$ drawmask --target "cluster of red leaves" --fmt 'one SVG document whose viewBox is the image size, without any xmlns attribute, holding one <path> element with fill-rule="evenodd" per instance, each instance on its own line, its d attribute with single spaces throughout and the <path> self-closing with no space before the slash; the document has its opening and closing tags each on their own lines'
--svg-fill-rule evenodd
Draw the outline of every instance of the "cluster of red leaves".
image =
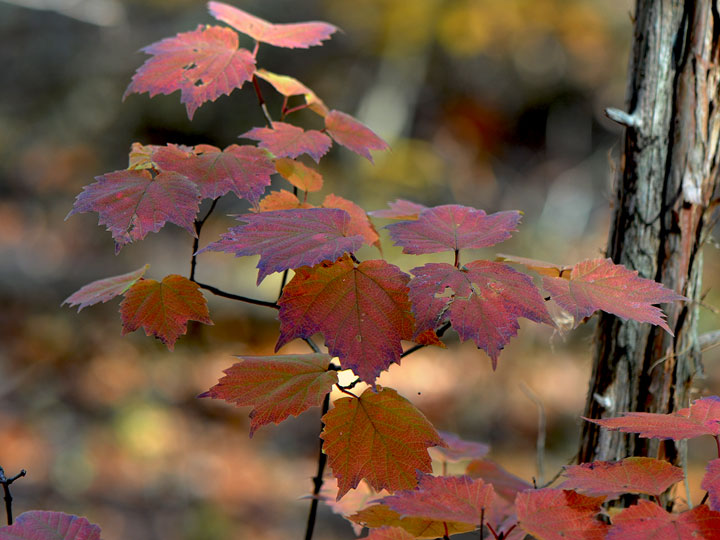
<svg viewBox="0 0 720 540">
<path fill-rule="evenodd" d="M 278 423 L 324 402 L 334 385 L 345 393 L 323 417 L 322 446 L 338 484 L 337 501 L 364 480 L 371 489 L 391 493 L 348 518 L 372 529 L 372 539 L 437 537 L 487 526 L 496 538 L 521 538 L 526 532 L 540 538 L 631 538 L 639 520 L 705 530 L 717 521 L 719 464 L 712 464 L 704 481 L 712 505 L 676 517 L 640 504 L 614 517 L 612 527 L 597 518 L 605 498 L 627 493 L 656 495 L 681 478 L 675 468 L 661 462 L 630 459 L 617 464 L 596 463 L 568 469 L 566 481 L 557 489 L 536 489 L 482 458 L 488 446 L 437 432 L 423 414 L 394 390 L 376 385 L 378 375 L 403 358 L 403 341 L 444 346 L 439 338 L 448 327 L 486 351 L 495 370 L 501 350 L 517 332 L 520 318 L 555 326 L 540 290 L 531 277 L 506 264 L 518 263 L 542 275 L 542 289 L 578 323 L 598 309 L 670 329 L 655 304 L 684 297 L 609 260 L 595 259 L 567 267 L 516 257 L 461 262 L 466 250 L 491 247 L 509 238 L 520 222 L 519 211 L 491 213 L 460 205 L 429 207 L 399 199 L 371 216 L 396 221 L 384 228 L 405 254 L 450 253 L 454 262 L 426 264 L 406 272 L 380 258 L 360 262 L 354 255 L 364 243 L 381 249 L 379 234 L 362 207 L 331 193 L 318 206 L 307 202 L 308 194 L 322 190 L 323 177 L 299 158 L 305 154 L 317 163 L 335 142 L 372 161 L 371 151 L 386 149 L 388 144 L 348 114 L 329 109 L 315 93 L 296 79 L 256 68 L 259 43 L 295 49 L 318 45 L 337 29 L 328 23 L 272 24 L 221 2 L 209 2 L 210 14 L 231 27 L 203 26 L 144 48 L 151 56 L 137 72 L 125 94 L 149 92 L 150 96 L 178 91 L 191 119 L 198 107 L 251 81 L 260 98 L 259 78 L 285 97 L 280 118 L 241 134 L 258 145 L 194 146 L 133 144 L 127 169 L 100 176 L 78 196 L 70 214 L 93 211 L 112 234 L 118 249 L 172 222 L 196 236 L 202 222 L 195 222 L 202 199 L 217 199 L 231 192 L 251 203 L 253 211 L 236 217 L 241 222 L 204 249 L 244 256 L 259 255 L 257 283 L 274 272 L 295 271 L 276 302 L 281 326 L 276 351 L 296 338 L 309 339 L 322 332 L 328 354 L 243 356 L 216 385 L 201 395 L 252 408 L 250 434 L 267 423 Z M 124 334 L 141 328 L 172 348 L 190 320 L 213 324 L 198 284 L 179 275 L 168 275 L 160 282 L 143 277 L 148 265 L 136 271 L 88 284 L 65 300 L 79 309 L 123 295 L 120 307 Z M 679 438 L 679 434 L 718 434 L 717 411 L 704 401 L 654 424 L 643 416 L 644 436 Z M 431 446 L 446 460 L 474 459 L 463 477 L 431 476 Z M 284 121 L 287 114 L 304 107 L 322 117 L 323 128 L 305 130 Z M 359 396 L 338 383 L 338 370 L 349 370 L 370 386 Z M 264 193 L 275 173 L 288 181 L 294 189 Z M 611 428 L 634 430 L 634 416 L 619 422 L 597 421 Z M 253 52 L 239 47 L 238 31 L 256 40 Z M 287 98 L 302 95 L 305 104 L 289 109 Z"/>
</svg>

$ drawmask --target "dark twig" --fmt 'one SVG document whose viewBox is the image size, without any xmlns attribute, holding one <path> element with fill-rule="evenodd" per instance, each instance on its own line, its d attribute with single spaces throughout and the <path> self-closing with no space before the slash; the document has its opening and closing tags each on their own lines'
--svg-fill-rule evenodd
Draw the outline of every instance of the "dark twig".
<svg viewBox="0 0 720 540">
<path fill-rule="evenodd" d="M 273 129 L 273 122 L 268 110 L 259 85 L 257 77 L 253 74 L 252 81 L 253 87 L 255 91 L 256 95 L 258 99 L 258 103 L 262 111 L 266 121 L 269 128 Z"/>
<path fill-rule="evenodd" d="M 416 344 L 405 351 L 401 354 L 401 358 L 404 358 L 409 355 L 427 346 L 422 344 Z M 442 337 L 446 331 L 450 328 L 451 324 L 450 323 L 446 323 L 438 329 L 436 333 L 438 337 Z"/>
<path fill-rule="evenodd" d="M 706 492 L 703 498 L 700 503 L 700 506 L 704 505 L 708 499 L 709 497 L 709 492 Z"/>
<path fill-rule="evenodd" d="M 251 304 L 256 305 L 273 308 L 274 309 L 279 309 L 277 303 L 269 301 L 259 300 L 226 292 L 215 287 L 193 280 L 199 287 L 208 291 L 218 296 Z"/>
<path fill-rule="evenodd" d="M 543 489 L 549 486 L 555 482 L 561 475 L 565 471 L 565 467 L 563 465 L 556 473 L 552 478 L 545 483 L 536 487 L 538 489 Z M 578 452 L 574 456 L 567 461 L 567 465 L 574 463 L 578 457 Z"/>
<path fill-rule="evenodd" d="M 318 460 L 318 467 L 316 476 L 313 479 L 314 489 L 306 529 L 305 540 L 312 540 L 317 513 L 319 499 L 319 495 L 323 485 L 323 477 L 327 459 L 327 455 L 323 452 L 322 447 L 323 442 L 321 439 Z M 329 392 L 325 397 L 322 406 L 322 417 L 329 411 L 330 397 Z M 324 428 L 324 423 L 321 423 L 321 432 Z"/>
<path fill-rule="evenodd" d="M 12 497 L 9 486 L 18 478 L 26 476 L 27 472 L 23 469 L 16 475 L 10 478 L 6 478 L 3 468 L 0 466 L 0 484 L 2 484 L 4 494 L 5 506 L 7 518 L 7 525 L 13 525 L 12 506 Z"/>
<path fill-rule="evenodd" d="M 206 215 L 200 220 L 196 220 L 194 224 L 196 235 L 193 244 L 189 279 L 191 281 L 195 281 L 195 276 L 197 261 L 197 253 L 199 248 L 200 234 L 204 224 L 215 208 L 217 203 L 218 199 L 214 199 Z"/>
<path fill-rule="evenodd" d="M 308 346 L 316 353 L 321 353 L 321 351 L 319 347 L 312 339 L 313 338 L 303 338 L 303 339 Z"/>
</svg>

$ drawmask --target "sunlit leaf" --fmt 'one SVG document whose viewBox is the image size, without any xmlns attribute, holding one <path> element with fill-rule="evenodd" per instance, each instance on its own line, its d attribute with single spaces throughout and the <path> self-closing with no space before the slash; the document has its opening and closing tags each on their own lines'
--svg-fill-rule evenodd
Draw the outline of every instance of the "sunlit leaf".
<svg viewBox="0 0 720 540">
<path fill-rule="evenodd" d="M 369 528 L 386 527 L 386 526 L 402 528 L 412 534 L 414 538 L 430 538 L 434 539 L 444 536 L 447 529 L 448 534 L 454 534 L 472 531 L 476 529 L 475 525 L 464 523 L 446 522 L 414 517 L 405 517 L 382 504 L 376 504 L 366 508 L 349 517 L 350 520 Z"/>
<path fill-rule="evenodd" d="M 120 305 L 120 310 L 123 326 L 123 335 L 142 327 L 148 336 L 154 336 L 167 345 L 168 349 L 173 350 L 175 342 L 180 335 L 185 334 L 188 320 L 198 321 L 212 326 L 206 301 L 197 284 L 180 275 L 168 275 L 160 282 L 149 279 L 143 279 L 135 283 L 126 293 Z"/>
<path fill-rule="evenodd" d="M 372 163 L 373 161 L 370 151 L 375 150 L 383 151 L 390 149 L 387 143 L 366 126 L 348 114 L 335 110 L 331 110 L 325 117 L 325 126 L 327 131 L 336 142 L 367 159 Z"/>
<path fill-rule="evenodd" d="M 397 527 L 382 527 L 382 528 L 371 530 L 369 534 L 366 538 L 368 540 L 415 540 L 416 537 L 405 530 L 405 529 Z"/>
<path fill-rule="evenodd" d="M 369 220 L 366 212 L 359 206 L 353 202 L 333 194 L 328 194 L 324 200 L 322 206 L 326 208 L 338 208 L 344 210 L 351 216 L 350 231 L 353 234 L 358 234 L 362 235 L 366 244 L 376 246 L 380 249 L 379 236 L 375 228 Z"/>
<path fill-rule="evenodd" d="M 309 108 L 321 116 L 327 115 L 329 111 L 325 105 L 315 93 L 295 78 L 289 76 L 276 74 L 263 69 L 259 69 L 255 73 L 256 76 L 263 79 L 269 83 L 282 95 L 288 97 L 298 95 L 302 95 Z"/>
<path fill-rule="evenodd" d="M 323 185 L 323 180 L 321 175 L 315 170 L 298 161 L 287 158 L 276 158 L 275 165 L 277 172 L 297 188 L 307 192 L 313 192 L 321 190 Z"/>
<path fill-rule="evenodd" d="M 447 446 L 434 448 L 433 451 L 439 454 L 443 460 L 448 461 L 455 462 L 467 459 L 479 459 L 483 457 L 488 453 L 490 449 L 489 445 L 478 442 L 465 440 L 453 433 L 438 431 Z"/>
<path fill-rule="evenodd" d="M 607 535 L 607 540 L 685 540 L 706 539 L 710 540 L 720 538 L 720 513 L 712 511 L 706 505 L 700 505 L 691 510 L 677 514 L 667 512 L 657 504 L 641 499 L 638 504 L 625 509 L 613 517 L 613 524 Z"/>
<path fill-rule="evenodd" d="M 272 191 L 260 201 L 258 209 L 262 212 L 278 210 L 301 208 L 312 208 L 313 206 L 307 203 L 301 203 L 298 198 L 293 193 L 286 190 L 282 190 L 278 191 Z"/>
<path fill-rule="evenodd" d="M 118 296 L 123 294 L 136 282 L 142 277 L 150 265 L 146 263 L 143 267 L 128 273 L 99 280 L 90 283 L 84 286 L 63 301 L 71 306 L 78 305 L 78 313 L 85 307 L 93 305 L 102 302 L 104 303 Z"/>
<path fill-rule="evenodd" d="M 363 477 L 376 490 L 386 489 L 390 491 L 413 488 L 417 483 L 416 471 L 431 472 L 431 460 L 426 448 L 444 443 L 428 420 L 408 401 L 391 388 L 378 389 L 377 393 L 369 388 L 358 398 L 342 398 L 334 402 L 334 408 L 323 417 L 324 429 L 321 435 L 323 447 L 334 475 L 338 481 L 338 500 L 350 489 L 356 487 Z"/>
<path fill-rule="evenodd" d="M 278 424 L 291 415 L 297 416 L 312 406 L 320 406 L 325 396 L 334 384 L 338 382 L 337 372 L 328 369 L 332 357 L 324 354 L 306 354 L 302 355 L 240 356 L 241 361 L 224 371 L 226 375 L 220 379 L 218 383 L 200 396 L 221 399 L 239 406 L 254 406 L 251 412 L 250 438 L 259 427 L 272 422 Z"/>
<path fill-rule="evenodd" d="M 550 277 L 560 277 L 566 279 L 570 279 L 570 273 L 573 267 L 569 266 L 559 265 L 552 263 L 534 259 L 504 254 L 497 254 L 496 262 L 507 262 L 520 264 L 542 275 Z"/>
<path fill-rule="evenodd" d="M 60 512 L 40 511 L 27 511 L 17 517 L 13 525 L 0 528 L 0 540 L 100 540 L 101 529 L 96 525 L 92 524 L 85 518 Z"/>
<path fill-rule="evenodd" d="M 255 68 L 255 59 L 250 51 L 238 48 L 238 35 L 230 29 L 214 26 L 199 25 L 196 30 L 178 34 L 145 47 L 142 51 L 152 56 L 138 69 L 126 91 L 123 98 L 132 93 L 141 93 L 148 92 L 152 97 L 158 94 L 171 94 L 177 90 L 181 90 L 181 102 L 186 105 L 188 116 L 191 120 L 198 107 L 207 101 L 213 101 L 223 94 L 229 95 L 235 88 L 240 88 L 245 82 L 250 80 Z"/>
<path fill-rule="evenodd" d="M 268 150 L 278 157 L 287 157 L 294 158 L 307 153 L 317 162 L 328 151 L 332 144 L 331 138 L 317 130 L 305 131 L 301 128 L 284 122 L 273 122 L 273 128 L 257 127 L 239 136 L 258 141 L 260 147 Z"/>
</svg>

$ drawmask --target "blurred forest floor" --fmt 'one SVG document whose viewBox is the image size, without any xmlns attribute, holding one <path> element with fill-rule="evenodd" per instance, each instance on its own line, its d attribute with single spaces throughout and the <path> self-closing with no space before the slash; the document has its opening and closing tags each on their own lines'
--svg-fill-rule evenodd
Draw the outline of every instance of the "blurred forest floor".
<svg viewBox="0 0 720 540">
<path fill-rule="evenodd" d="M 77 193 L 97 175 L 125 167 L 130 142 L 231 145 L 239 134 L 263 122 L 254 96 L 247 88 L 202 107 L 190 124 L 177 95 L 120 99 L 134 71 L 144 60 L 140 47 L 211 21 L 201 0 L 0 0 L 0 60 L 4 78 L 0 90 L 0 463 L 10 475 L 27 468 L 28 476 L 14 484 L 15 512 L 38 508 L 82 514 L 101 526 L 106 540 L 201 540 L 298 538 L 304 528 L 318 443 L 320 410 L 262 429 L 249 440 L 247 410 L 195 397 L 215 383 L 237 354 L 271 354 L 277 334 L 276 314 L 210 296 L 212 327 L 192 324 L 172 354 L 161 344 L 138 333 L 121 338 L 117 301 L 76 312 L 59 304 L 84 283 L 151 264 L 149 277 L 188 272 L 193 241 L 183 230 L 170 226 L 115 256 L 111 237 L 89 213 L 64 221 Z M 496 250 L 568 264 L 603 254 L 608 227 L 610 195 L 621 131 L 602 115 L 605 107 L 623 108 L 632 5 L 629 0 L 365 0 L 351 4 L 334 1 L 249 0 L 233 4 L 276 23 L 323 19 L 344 29 L 322 47 L 296 51 L 261 47 L 260 66 L 301 79 L 331 107 L 356 115 L 390 143 L 393 151 L 376 157 L 375 167 L 345 150 L 333 150 L 321 165 L 327 189 L 373 210 L 400 196 L 429 205 L 457 203 L 494 211 L 520 209 L 525 217 L 518 233 Z M 587 384 L 594 320 L 563 336 L 527 323 L 503 353 L 495 373 L 484 353 L 450 335 L 448 350 L 422 350 L 392 368 L 378 381 L 409 397 L 438 428 L 491 444 L 491 457 L 529 481 L 535 471 L 536 408 L 521 389 L 526 384 L 543 402 L 548 420 L 546 479 L 574 456 Z M 199 280 L 240 293 L 274 300 L 280 285 L 276 274 L 254 292 L 256 260 L 214 253 L 200 257 Z M 203 245 L 220 235 L 246 207 L 228 196 L 203 232 Z M 351 526 L 322 506 L 316 540 L 353 538 Z M 706 248 L 705 304 L 720 307 L 717 248 Z M 720 357 L 715 349 L 705 354 L 706 378 L 697 382 L 697 395 L 720 393 Z M 700 464 L 713 454 L 712 443 L 692 442 L 691 482 L 699 501 Z M 419 260 L 401 257 L 383 232 L 384 257 L 408 271 Z M 704 308 L 701 332 L 719 328 L 717 311 Z M 301 343 L 291 343 L 283 351 L 306 352 Z M 477 253 L 492 259 L 495 250 Z"/>
</svg>

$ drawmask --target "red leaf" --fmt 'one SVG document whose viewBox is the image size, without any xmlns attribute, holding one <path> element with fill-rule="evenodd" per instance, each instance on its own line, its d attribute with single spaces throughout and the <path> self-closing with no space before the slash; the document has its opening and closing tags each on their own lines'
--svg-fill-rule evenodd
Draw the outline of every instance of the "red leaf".
<svg viewBox="0 0 720 540">
<path fill-rule="evenodd" d="M 238 36 L 233 30 L 220 27 L 199 25 L 196 30 L 178 34 L 145 47 L 142 51 L 152 56 L 137 70 L 122 99 L 133 93 L 149 92 L 150 97 L 160 94 L 170 94 L 177 90 L 181 90 L 181 102 L 186 105 L 188 116 L 191 120 L 198 107 L 207 101 L 213 101 L 223 94 L 229 95 L 235 88 L 240 88 L 245 82 L 250 80 L 255 69 L 255 59 L 250 51 L 238 48 Z"/>
<path fill-rule="evenodd" d="M 708 492 L 709 496 L 709 505 L 712 510 L 716 511 L 720 511 L 720 459 L 715 459 L 710 461 L 709 461 L 706 467 L 706 471 L 701 484 L 701 488 Z"/>
<path fill-rule="evenodd" d="M 90 283 L 84 286 L 63 301 L 61 305 L 66 303 L 71 306 L 78 305 L 78 313 L 85 307 L 93 305 L 102 302 L 104 303 L 118 296 L 123 294 L 144 275 L 150 264 L 146 264 L 141 268 L 128 273 L 99 280 Z"/>
<path fill-rule="evenodd" d="M 522 491 L 533 488 L 532 485 L 507 471 L 497 464 L 491 461 L 482 459 L 484 460 L 474 460 L 467 467 L 466 472 L 470 477 L 477 478 L 481 478 L 487 483 L 492 484 L 497 494 L 510 501 L 514 501 L 517 494 Z"/>
<path fill-rule="evenodd" d="M 685 408 L 670 414 L 665 414 L 634 412 L 624 413 L 624 416 L 604 419 L 584 419 L 608 429 L 617 430 L 628 433 L 637 433 L 640 437 L 678 440 L 698 437 L 704 435 L 720 436 L 720 396 L 711 396 L 694 401 L 690 408 Z"/>
<path fill-rule="evenodd" d="M 405 220 L 417 220 L 421 212 L 427 209 L 427 207 L 423 205 L 402 199 L 397 199 L 393 202 L 388 203 L 389 209 L 378 210 L 369 212 L 369 215 L 378 218 L 396 219 Z"/>
<path fill-rule="evenodd" d="M 246 223 L 230 229 L 228 233 L 223 234 L 220 240 L 201 250 L 222 251 L 233 253 L 237 256 L 260 255 L 257 285 L 269 274 L 303 266 L 312 266 L 325 260 L 334 261 L 346 253 L 352 253 L 362 246 L 362 236 L 352 233 L 350 225 L 350 217 L 347 212 L 337 209 L 311 208 L 272 211 L 240 215 L 237 219 Z"/>
<path fill-rule="evenodd" d="M 516 507 L 519 526 L 525 531 L 540 540 L 565 540 L 569 538 L 580 540 L 599 540 L 604 539 L 608 529 L 607 525 L 594 518 L 601 508 L 605 497 L 591 497 L 567 490 L 544 488 L 546 489 L 530 490 L 519 493 L 516 498 Z"/>
<path fill-rule="evenodd" d="M 274 160 L 277 172 L 297 188 L 307 192 L 314 192 L 322 189 L 323 181 L 322 177 L 318 172 L 298 161 L 286 158 L 278 158 Z"/>
<path fill-rule="evenodd" d="M 481 260 L 468 263 L 462 270 L 445 263 L 432 263 L 410 270 L 415 276 L 410 283 L 410 297 L 417 323 L 415 335 L 429 329 L 436 328 L 449 320 L 463 341 L 471 339 L 491 357 L 495 369 L 499 353 L 519 329 L 518 318 L 523 317 L 535 321 L 553 325 L 542 298 L 529 277 L 503 264 Z M 451 289 L 450 294 L 445 293 L 447 288 Z"/>
<path fill-rule="evenodd" d="M 297 197 L 293 193 L 286 190 L 281 190 L 279 191 L 272 191 L 260 201 L 258 209 L 261 212 L 300 208 L 313 208 L 313 206 L 307 203 L 301 203 Z"/>
<path fill-rule="evenodd" d="M 273 24 L 234 7 L 220 2 L 212 1 L 208 5 L 212 16 L 258 41 L 279 47 L 290 48 L 306 48 L 316 45 L 322 45 L 322 41 L 327 40 L 332 34 L 338 30 L 335 26 L 324 22 L 311 22 L 287 24 Z"/>
<path fill-rule="evenodd" d="M 640 500 L 638 504 L 625 509 L 613 518 L 613 525 L 610 529 L 606 539 L 611 540 L 695 540 L 701 538 L 709 540 L 720 538 L 720 513 L 711 511 L 707 506 L 703 505 L 698 506 L 691 510 L 678 514 L 671 514 L 656 504 L 645 500 Z"/>
<path fill-rule="evenodd" d="M 199 208 L 199 194 L 196 185 L 185 177 L 173 172 L 163 172 L 153 177 L 148 170 L 123 170 L 96 177 L 97 182 L 83 188 L 83 192 L 78 195 L 72 210 L 67 217 L 79 213 L 95 211 L 99 213 L 99 225 L 106 225 L 116 242 L 116 253 L 126 244 L 143 238 L 150 232 L 158 232 L 167 221 L 181 226 L 195 237 L 194 220 Z"/>
<path fill-rule="evenodd" d="M 455 477 L 437 477 L 419 473 L 419 483 L 415 490 L 401 491 L 391 496 L 384 497 L 380 502 L 384 504 L 405 517 L 418 517 L 441 521 L 452 521 L 479 525 L 485 512 L 489 513 L 495 497 L 492 485 L 486 484 L 481 480 L 474 480 L 467 476 Z"/>
<path fill-rule="evenodd" d="M 329 111 L 323 102 L 315 93 L 299 81 L 289 76 L 276 74 L 263 69 L 259 69 L 255 73 L 256 76 L 268 82 L 282 95 L 288 97 L 298 95 L 303 95 L 306 103 L 309 108 L 321 116 L 327 115 Z"/>
<path fill-rule="evenodd" d="M 599 461 L 566 467 L 564 475 L 568 478 L 558 487 L 564 489 L 573 489 L 586 494 L 596 496 L 618 496 L 625 493 L 635 493 L 651 495 L 659 495 L 672 485 L 684 479 L 683 470 L 665 461 L 647 457 L 630 457 L 618 462 Z"/>
<path fill-rule="evenodd" d="M 405 529 L 397 527 L 382 527 L 382 528 L 371 530 L 369 534 L 366 538 L 366 540 L 415 540 L 416 537 L 405 530 Z"/>
<path fill-rule="evenodd" d="M 289 157 L 294 158 L 307 152 L 317 163 L 329 149 L 332 144 L 331 139 L 326 135 L 316 130 L 305 131 L 301 128 L 282 122 L 273 122 L 273 128 L 257 127 L 241 135 L 241 137 L 259 141 L 259 146 L 268 150 L 278 157 Z"/>
<path fill-rule="evenodd" d="M 280 336 L 275 351 L 296 337 L 305 338 L 322 331 L 330 354 L 339 357 L 343 369 L 351 369 L 364 381 L 373 384 L 378 374 L 394 362 L 399 362 L 402 351 L 401 340 L 410 339 L 414 322 L 407 294 L 408 276 L 395 266 L 380 260 L 363 261 L 358 267 L 347 257 L 331 265 L 320 265 L 313 268 L 302 267 L 297 269 L 294 278 L 287 284 L 279 301 Z"/>
<path fill-rule="evenodd" d="M 391 491 L 413 488 L 417 483 L 416 471 L 431 472 L 431 461 L 427 447 L 443 444 L 442 440 L 428 420 L 413 405 L 391 388 L 379 389 L 377 393 L 368 388 L 359 398 L 342 398 L 334 402 L 334 408 L 323 417 L 324 428 L 322 433 L 323 447 L 334 475 L 338 481 L 338 500 L 350 489 L 356 487 L 363 477 L 377 491 L 384 489 Z"/>
<path fill-rule="evenodd" d="M 203 198 L 215 199 L 231 191 L 241 198 L 247 199 L 255 206 L 271 181 L 271 177 L 276 171 L 273 163 L 265 151 L 254 146 L 246 146 L 230 145 L 224 150 L 208 145 L 198 145 L 193 152 L 185 152 L 174 144 L 158 148 L 153 152 L 153 160 L 161 170 L 180 173 L 197 184 Z"/>
<path fill-rule="evenodd" d="M 337 372 L 327 370 L 332 358 L 324 354 L 303 354 L 305 355 L 240 356 L 241 361 L 223 372 L 227 374 L 212 388 L 199 396 L 220 399 L 242 406 L 253 406 L 250 416 L 251 420 L 250 438 L 259 427 L 272 422 L 278 424 L 292 415 L 297 416 L 311 407 L 320 405 L 334 383 L 338 383 Z"/>
<path fill-rule="evenodd" d="M 455 434 L 442 431 L 438 431 L 447 446 L 434 448 L 434 451 L 440 454 L 442 459 L 446 461 L 455 462 L 467 459 L 479 459 L 483 457 L 488 453 L 490 449 L 489 445 L 478 442 L 464 440 Z"/>
<path fill-rule="evenodd" d="M 197 284 L 180 275 L 168 275 L 161 282 L 143 279 L 134 284 L 126 293 L 120 305 L 120 310 L 123 327 L 123 335 L 142 327 L 148 336 L 153 335 L 166 344 L 169 350 L 173 350 L 175 342 L 180 335 L 185 334 L 187 322 L 192 319 L 212 326 L 213 323 L 209 317 L 206 301 Z"/>
<path fill-rule="evenodd" d="M 370 150 L 389 150 L 389 145 L 366 126 L 353 117 L 340 111 L 332 110 L 325 118 L 325 127 L 327 131 L 334 140 L 352 151 L 366 158 L 372 163 L 373 161 Z"/>
<path fill-rule="evenodd" d="M 446 522 L 414 517 L 404 517 L 382 504 L 377 504 L 366 508 L 349 517 L 351 521 L 370 528 L 389 526 L 402 528 L 407 531 L 415 538 L 430 538 L 434 539 L 444 536 L 446 531 L 449 535 L 472 531 L 476 529 L 475 525 L 464 523 Z"/>
<path fill-rule="evenodd" d="M 395 243 L 403 248 L 403 253 L 412 254 L 423 254 L 472 248 L 480 248 L 492 246 L 509 238 L 520 220 L 520 213 L 516 211 L 499 212 L 488 216 L 484 211 L 460 205 L 444 205 L 423 210 L 415 221 L 405 221 L 388 225 L 386 227 Z"/>
<path fill-rule="evenodd" d="M 18 516 L 13 525 L 0 528 L 0 540 L 100 540 L 101 529 L 96 525 L 92 524 L 85 518 L 60 512 L 38 511 L 28 511 Z"/>
<path fill-rule="evenodd" d="M 366 212 L 359 206 L 353 202 L 333 194 L 328 194 L 324 200 L 322 206 L 326 208 L 338 208 L 346 211 L 351 216 L 350 229 L 350 233 L 362 235 L 366 244 L 375 246 L 380 249 L 379 235 L 373 225 L 369 220 Z"/>
<path fill-rule="evenodd" d="M 543 277 L 543 285 L 557 303 L 574 317 L 576 324 L 599 309 L 626 319 L 631 319 L 658 325 L 672 334 L 664 319 L 662 311 L 651 304 L 687 299 L 680 295 L 651 280 L 638 277 L 638 272 L 629 270 L 623 266 L 614 264 L 610 258 L 583 261 L 573 267 L 569 279 Z"/>
</svg>

